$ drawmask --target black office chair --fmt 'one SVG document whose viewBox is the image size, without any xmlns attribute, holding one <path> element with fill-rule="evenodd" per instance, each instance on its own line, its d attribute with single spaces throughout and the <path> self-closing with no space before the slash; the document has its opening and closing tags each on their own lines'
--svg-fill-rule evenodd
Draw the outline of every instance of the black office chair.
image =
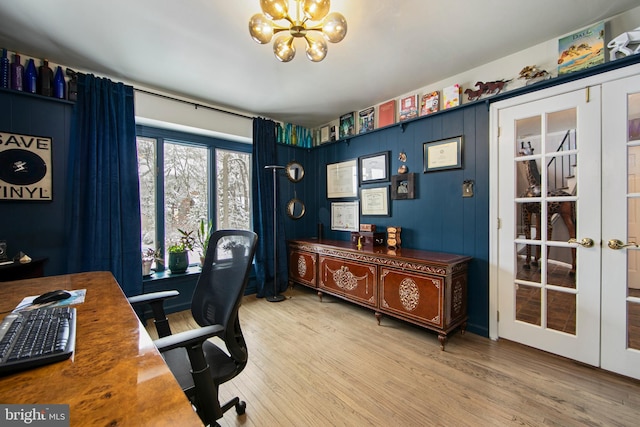
<svg viewBox="0 0 640 427">
<path fill-rule="evenodd" d="M 234 405 L 238 415 L 244 414 L 247 404 L 236 397 L 221 406 L 218 397 L 219 385 L 237 376 L 247 364 L 247 350 L 240 326 L 238 312 L 247 283 L 257 243 L 257 235 L 251 231 L 237 230 L 220 230 L 213 233 L 210 239 L 203 266 L 193 294 L 191 308 L 194 319 L 202 328 L 172 335 L 161 303 L 165 299 L 178 295 L 177 291 L 160 292 L 137 296 L 129 299 L 132 304 L 148 303 L 152 306 L 157 329 L 160 337 L 155 343 L 163 355 L 169 367 L 195 408 L 205 425 L 218 426 L 217 421 Z M 207 339 L 216 336 L 224 342 L 228 353 Z"/>
</svg>

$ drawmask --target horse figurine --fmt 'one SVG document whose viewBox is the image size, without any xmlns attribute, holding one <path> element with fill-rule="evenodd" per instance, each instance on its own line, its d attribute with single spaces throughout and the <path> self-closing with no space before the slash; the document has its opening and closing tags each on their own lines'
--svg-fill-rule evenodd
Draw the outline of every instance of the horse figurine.
<svg viewBox="0 0 640 427">
<path fill-rule="evenodd" d="M 488 82 L 484 83 L 480 81 L 476 83 L 476 86 L 482 89 L 484 93 L 493 94 L 497 94 L 503 89 L 505 85 L 512 80 L 497 80 L 499 81 Z"/>
<path fill-rule="evenodd" d="M 483 93 L 483 89 L 481 88 L 477 90 L 473 90 L 469 88 L 464 91 L 464 93 L 468 96 L 468 100 L 471 101 L 475 100 L 480 98 L 480 97 Z"/>
</svg>

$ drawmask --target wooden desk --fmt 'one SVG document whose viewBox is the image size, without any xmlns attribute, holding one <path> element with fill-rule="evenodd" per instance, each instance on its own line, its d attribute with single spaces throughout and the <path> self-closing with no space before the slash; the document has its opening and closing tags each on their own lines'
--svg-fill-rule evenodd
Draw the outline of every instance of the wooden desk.
<svg viewBox="0 0 640 427">
<path fill-rule="evenodd" d="M 72 359 L 0 378 L 0 402 L 15 404 L 70 404 L 70 426 L 180 426 L 203 425 L 132 309 L 110 272 L 93 272 L 70 275 L 48 277 L 3 283 L 0 311 L 12 310 L 25 296 L 36 295 L 55 289 L 87 289 L 85 303 L 77 305 L 76 347 Z"/>
</svg>

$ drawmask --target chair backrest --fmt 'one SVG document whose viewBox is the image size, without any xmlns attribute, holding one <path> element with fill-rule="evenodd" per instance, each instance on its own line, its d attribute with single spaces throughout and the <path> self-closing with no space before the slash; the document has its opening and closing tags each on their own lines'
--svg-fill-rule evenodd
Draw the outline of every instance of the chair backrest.
<svg viewBox="0 0 640 427">
<path fill-rule="evenodd" d="M 219 324 L 225 328 L 223 339 L 228 346 L 233 344 L 227 342 L 227 338 L 232 339 L 234 335 L 239 333 L 238 311 L 249 277 L 256 248 L 257 236 L 254 232 L 245 230 L 217 230 L 211 234 L 201 273 L 194 291 L 191 308 L 194 319 L 200 326 Z M 240 353 L 237 357 L 244 357 Z"/>
</svg>

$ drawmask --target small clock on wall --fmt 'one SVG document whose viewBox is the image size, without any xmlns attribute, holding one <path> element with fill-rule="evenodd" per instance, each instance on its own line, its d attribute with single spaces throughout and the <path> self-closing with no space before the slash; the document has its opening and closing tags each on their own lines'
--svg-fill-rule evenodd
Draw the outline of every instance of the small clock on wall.
<svg viewBox="0 0 640 427">
<path fill-rule="evenodd" d="M 0 200 L 43 201 L 48 201 L 52 200 L 51 138 L 0 132 Z"/>
</svg>

